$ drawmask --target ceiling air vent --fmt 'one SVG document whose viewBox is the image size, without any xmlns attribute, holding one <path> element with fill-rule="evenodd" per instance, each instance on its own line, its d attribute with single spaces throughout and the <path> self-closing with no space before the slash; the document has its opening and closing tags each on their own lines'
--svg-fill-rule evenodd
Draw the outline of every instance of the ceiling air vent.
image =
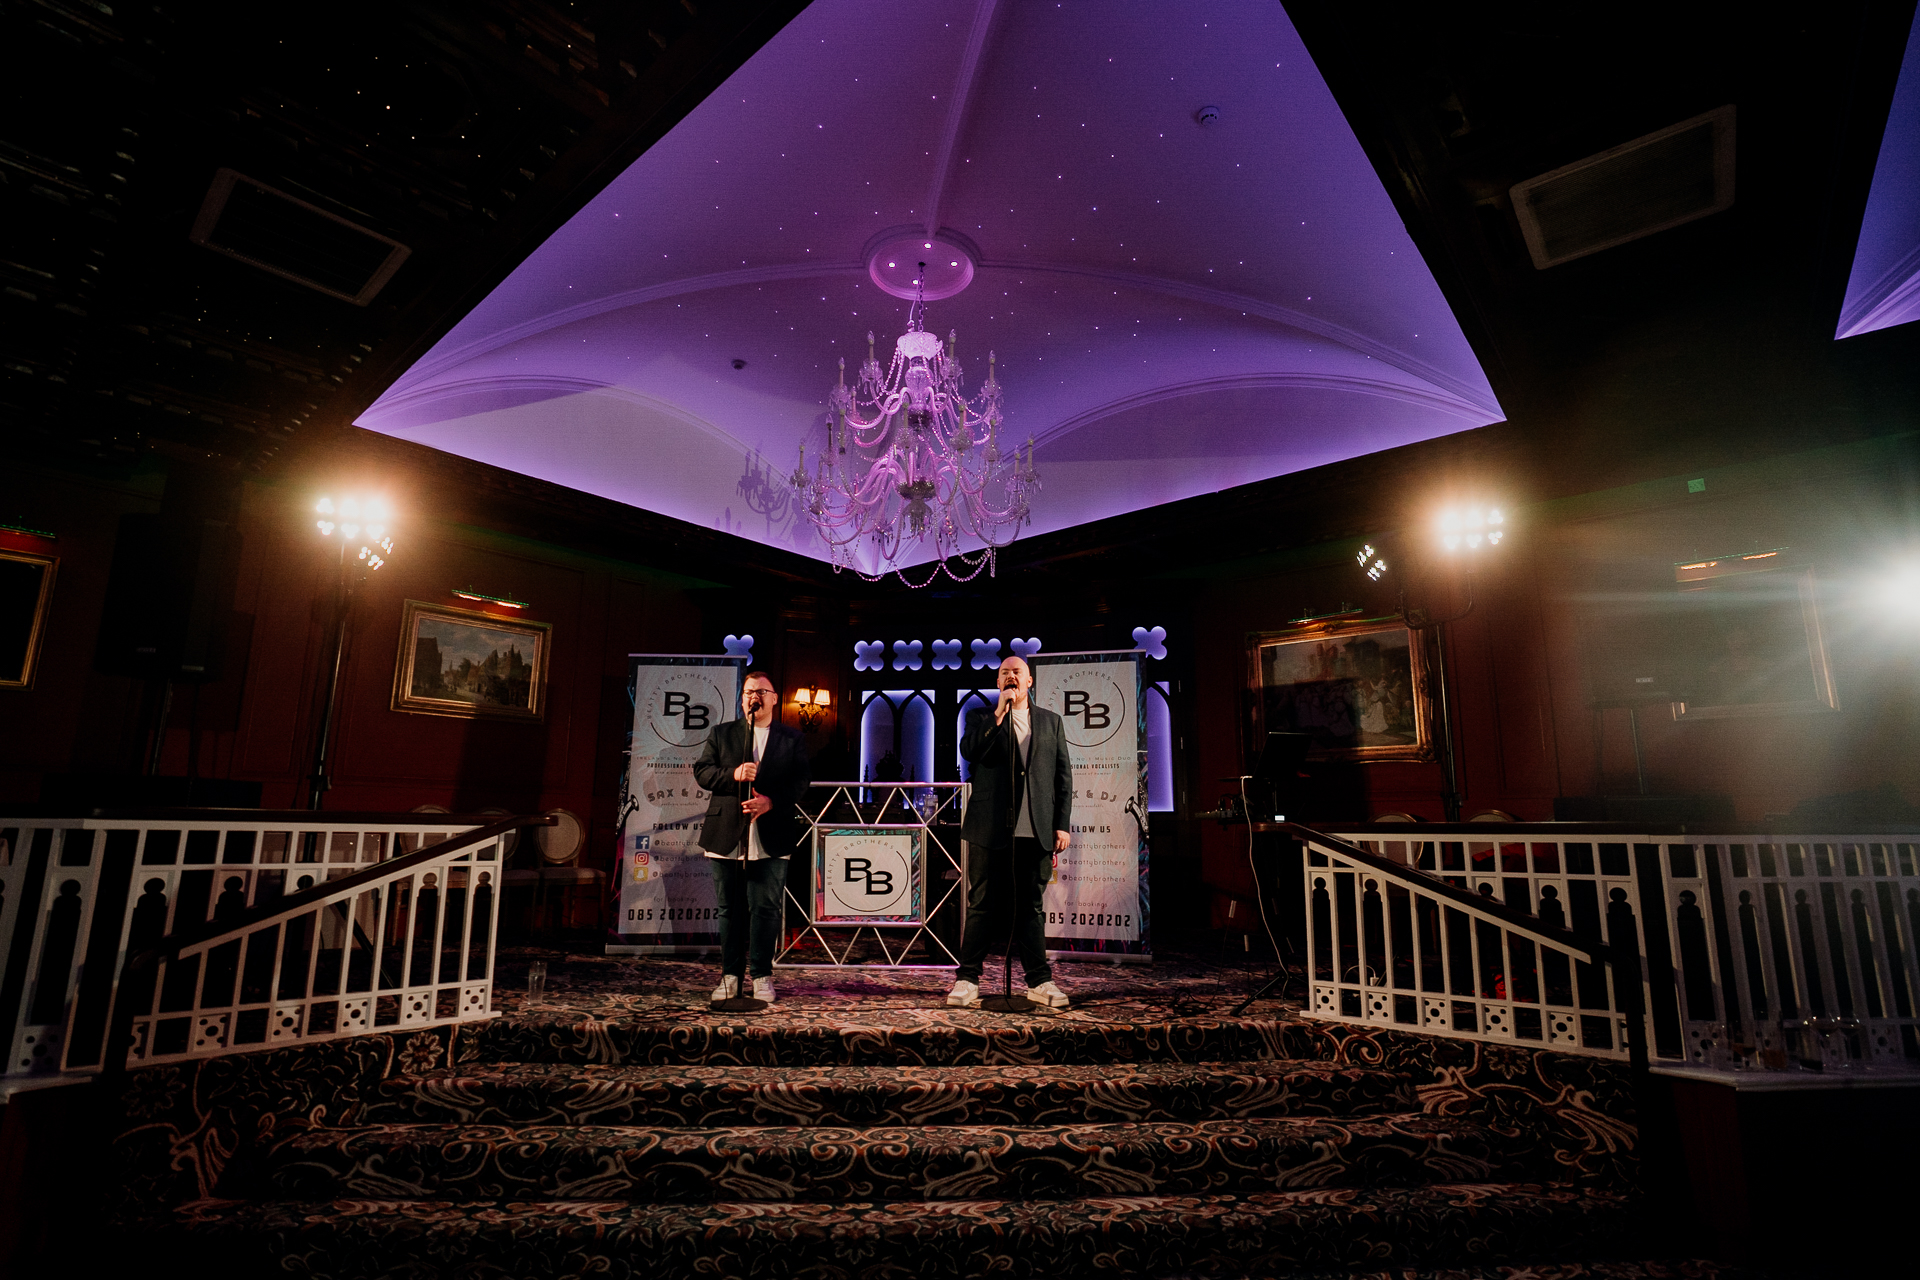
<svg viewBox="0 0 1920 1280">
<path fill-rule="evenodd" d="M 1521 183 L 1511 189 L 1513 204 L 1534 265 L 1542 270 L 1727 209 L 1734 200 L 1735 106 L 1728 105 Z"/>
<path fill-rule="evenodd" d="M 365 307 L 411 253 L 410 247 L 224 167 L 218 171 L 189 236 L 193 242 L 312 289 Z"/>
</svg>

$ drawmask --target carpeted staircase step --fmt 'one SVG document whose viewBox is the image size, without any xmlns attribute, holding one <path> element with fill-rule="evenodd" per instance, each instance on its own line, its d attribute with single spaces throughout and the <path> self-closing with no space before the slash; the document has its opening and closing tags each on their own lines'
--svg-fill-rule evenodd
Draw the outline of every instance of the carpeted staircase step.
<svg viewBox="0 0 1920 1280">
<path fill-rule="evenodd" d="M 1065 1124 L 1131 1120 L 1192 1120 L 1284 1116 L 1354 1116 L 1413 1110 L 1417 1105 L 1409 1077 L 1385 1069 L 1282 1060 L 1219 1064 L 1173 1062 L 1102 1065 L 736 1067 L 732 1066 L 608 1066 L 547 1063 L 477 1064 L 384 1080 L 358 1117 L 362 1123 L 443 1123 L 722 1126 L 726 1125 Z"/>
<path fill-rule="evenodd" d="M 302 1201 L 347 1196 L 479 1199 L 630 1199 L 657 1202 L 882 1200 L 1182 1195 L 1525 1178 L 1526 1156 L 1507 1158 L 1500 1136 L 1470 1121 L 1415 1114 L 1337 1120 L 1305 1117 L 1024 1127 L 1005 1126 L 650 1128 L 601 1126 L 397 1125 L 299 1131 L 271 1145 L 229 1184 Z"/>
<path fill-rule="evenodd" d="M 1303 1272 L 1291 1270 L 1283 1274 L 1233 1275 L 1189 1273 L 1155 1278 L 1155 1280 L 1764 1280 L 1768 1278 L 1733 1265 L 1702 1258 L 1652 1258 L 1524 1264 L 1499 1263 L 1438 1268 L 1414 1267 Z"/>
<path fill-rule="evenodd" d="M 599 1201 L 464 1201 L 356 1198 L 314 1201 L 196 1200 L 175 1208 L 140 1247 L 188 1251 L 210 1273 L 256 1274 L 295 1260 L 302 1275 L 332 1278 L 515 1277 L 519 1280 L 590 1274 L 609 1280 L 829 1276 L 852 1280 L 936 1280 L 992 1274 L 1013 1280 L 1216 1273 L 1260 1275 L 1471 1265 L 1633 1255 L 1632 1201 L 1620 1192 L 1560 1184 L 1447 1184 L 1402 1188 L 1323 1188 L 1242 1195 L 1132 1196 L 1072 1200 L 791 1203 L 757 1201 L 691 1205 Z"/>
<path fill-rule="evenodd" d="M 876 1010 L 868 1023 L 851 1016 L 718 1022 L 677 1009 L 672 1016 L 644 1013 L 603 1018 L 562 1010 L 515 1013 L 462 1028 L 462 1061 L 793 1066 L 816 1065 L 1007 1065 L 1041 1063 L 1117 1064 L 1156 1061 L 1223 1062 L 1324 1056 L 1322 1028 L 1298 1018 L 1197 1017 L 1171 1021 L 1110 1021 L 1082 1012 L 1017 1017 L 964 1010 L 935 1010 L 936 1021 L 889 1022 L 889 1011 Z"/>
</svg>

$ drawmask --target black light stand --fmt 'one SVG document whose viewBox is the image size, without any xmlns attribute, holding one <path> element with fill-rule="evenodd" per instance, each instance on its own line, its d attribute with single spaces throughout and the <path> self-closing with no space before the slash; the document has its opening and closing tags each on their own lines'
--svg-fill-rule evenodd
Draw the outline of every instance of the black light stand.
<svg viewBox="0 0 1920 1280">
<path fill-rule="evenodd" d="M 1230 1016 L 1240 1016 L 1254 1001 L 1263 998 L 1277 986 L 1282 988 L 1290 976 L 1285 957 L 1267 914 L 1267 894 L 1259 876 L 1254 850 L 1256 830 L 1255 800 L 1265 801 L 1260 810 L 1271 815 L 1274 825 L 1285 825 L 1284 810 L 1296 810 L 1299 769 L 1309 747 L 1308 735 L 1270 732 L 1267 744 L 1254 767 L 1256 773 L 1222 781 L 1237 781 L 1240 788 L 1240 811 L 1248 826 L 1247 859 L 1262 924 L 1275 955 L 1275 973 L 1233 1007 Z"/>
<path fill-rule="evenodd" d="M 331 538 L 339 528 L 338 566 L 332 596 L 331 657 L 315 745 L 313 770 L 309 776 L 308 809 L 321 810 L 326 792 L 331 788 L 330 754 L 350 619 L 355 595 L 371 573 L 384 565 L 393 554 L 393 539 L 385 533 L 387 517 L 382 500 L 371 500 L 363 518 L 369 522 L 363 527 L 357 499 L 346 499 L 337 513 L 329 498 L 322 498 L 316 510 L 326 518 L 317 522 L 322 536 Z M 350 546 L 360 543 L 357 557 L 349 557 Z M 348 522 L 336 526 L 335 520 Z"/>
<path fill-rule="evenodd" d="M 331 650 L 329 670 L 316 741 L 313 768 L 309 778 L 308 809 L 317 811 L 322 808 L 325 793 L 330 788 L 329 759 L 332 732 L 353 597 L 359 583 L 351 579 L 346 549 L 348 541 L 343 537 L 340 544 L 339 563 L 333 594 L 333 608 L 330 628 Z"/>
<path fill-rule="evenodd" d="M 728 999 L 708 1002 L 711 1011 L 755 1015 L 765 1014 L 768 1004 L 743 992 L 739 995 Z M 745 720 L 745 744 L 747 758 L 752 759 L 755 721 L 760 705 L 760 696 L 757 690 L 750 695 Z M 751 819 L 744 822 L 738 850 L 743 877 L 749 860 L 752 825 Z M 743 804 L 751 798 L 755 781 L 745 780 L 736 782 L 736 796 Z M 749 943 L 748 952 L 751 956 L 752 917 L 749 912 L 744 924 L 748 931 Z M 750 985 L 751 978 L 741 974 L 743 986 Z"/>
<path fill-rule="evenodd" d="M 1438 713 L 1438 753 L 1442 771 L 1442 795 L 1444 818 L 1448 823 L 1461 820 L 1462 800 L 1458 761 L 1458 747 L 1451 704 L 1446 635 L 1448 624 L 1466 618 L 1475 606 L 1473 569 L 1469 566 L 1463 573 L 1466 604 L 1459 612 L 1445 617 L 1433 617 L 1427 610 L 1408 607 L 1405 575 L 1396 573 L 1397 612 L 1405 626 L 1415 634 L 1432 631 Z M 1369 542 L 1356 558 L 1369 579 L 1376 581 L 1389 571 L 1386 559 Z M 1489 511 L 1486 518 L 1490 525 L 1501 526 L 1486 533 L 1488 550 L 1498 545 L 1505 531 L 1505 523 L 1497 511 Z M 1465 554 L 1470 557 L 1479 545 L 1480 533 L 1469 535 Z M 1460 538 L 1451 534 L 1447 536 L 1447 551 L 1457 550 Z M 1480 517 L 1474 516 L 1474 527 L 1478 529 Z"/>
</svg>

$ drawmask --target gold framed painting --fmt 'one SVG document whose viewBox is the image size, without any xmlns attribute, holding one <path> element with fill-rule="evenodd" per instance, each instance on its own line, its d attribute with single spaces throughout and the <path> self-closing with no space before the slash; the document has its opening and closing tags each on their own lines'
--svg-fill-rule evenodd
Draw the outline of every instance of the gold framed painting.
<svg viewBox="0 0 1920 1280">
<path fill-rule="evenodd" d="M 458 717 L 539 720 L 544 717 L 551 634 L 549 623 L 503 618 L 496 615 L 408 599 L 404 608 L 391 706 L 394 711 Z"/>
<path fill-rule="evenodd" d="M 1672 702 L 1674 720 L 1702 720 L 1833 712 L 1839 710 L 1836 686 L 1824 634 L 1814 570 L 1806 564 L 1765 564 L 1781 553 L 1765 552 L 1675 565 L 1675 575 L 1681 589 L 1686 699 Z"/>
<path fill-rule="evenodd" d="M 1356 761 L 1423 761 L 1433 759 L 1433 724 L 1425 638 L 1396 617 L 1299 627 L 1283 631 L 1255 633 L 1249 637 L 1249 685 L 1255 741 L 1274 731 L 1306 733 L 1314 737 L 1309 759 Z"/>
<path fill-rule="evenodd" d="M 57 564 L 54 557 L 13 550 L 0 550 L 0 688 L 31 688 L 47 625 Z"/>
</svg>

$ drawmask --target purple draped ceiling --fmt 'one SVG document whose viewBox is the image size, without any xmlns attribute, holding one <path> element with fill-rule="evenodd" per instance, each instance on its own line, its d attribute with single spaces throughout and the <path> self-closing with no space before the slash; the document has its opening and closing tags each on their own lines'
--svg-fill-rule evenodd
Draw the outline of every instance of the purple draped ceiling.
<svg viewBox="0 0 1920 1280">
<path fill-rule="evenodd" d="M 1058 528 L 1499 421 L 1503 413 L 1459 326 L 1284 12 L 1273 0 L 1172 4 L 819 0 L 537 250 L 359 419 L 361 426 L 824 559 L 824 549 L 790 510 L 763 511 L 742 482 L 760 454 L 775 477 L 792 470 L 799 441 L 824 442 L 825 400 L 841 355 L 855 371 L 873 329 L 884 365 L 907 309 L 866 277 L 863 248 L 888 229 L 950 230 L 979 250 L 971 286 L 931 307 L 930 330 L 956 330 L 971 392 L 995 351 L 1012 435 L 1036 437 L 1042 483 L 1031 533 Z"/>
</svg>

